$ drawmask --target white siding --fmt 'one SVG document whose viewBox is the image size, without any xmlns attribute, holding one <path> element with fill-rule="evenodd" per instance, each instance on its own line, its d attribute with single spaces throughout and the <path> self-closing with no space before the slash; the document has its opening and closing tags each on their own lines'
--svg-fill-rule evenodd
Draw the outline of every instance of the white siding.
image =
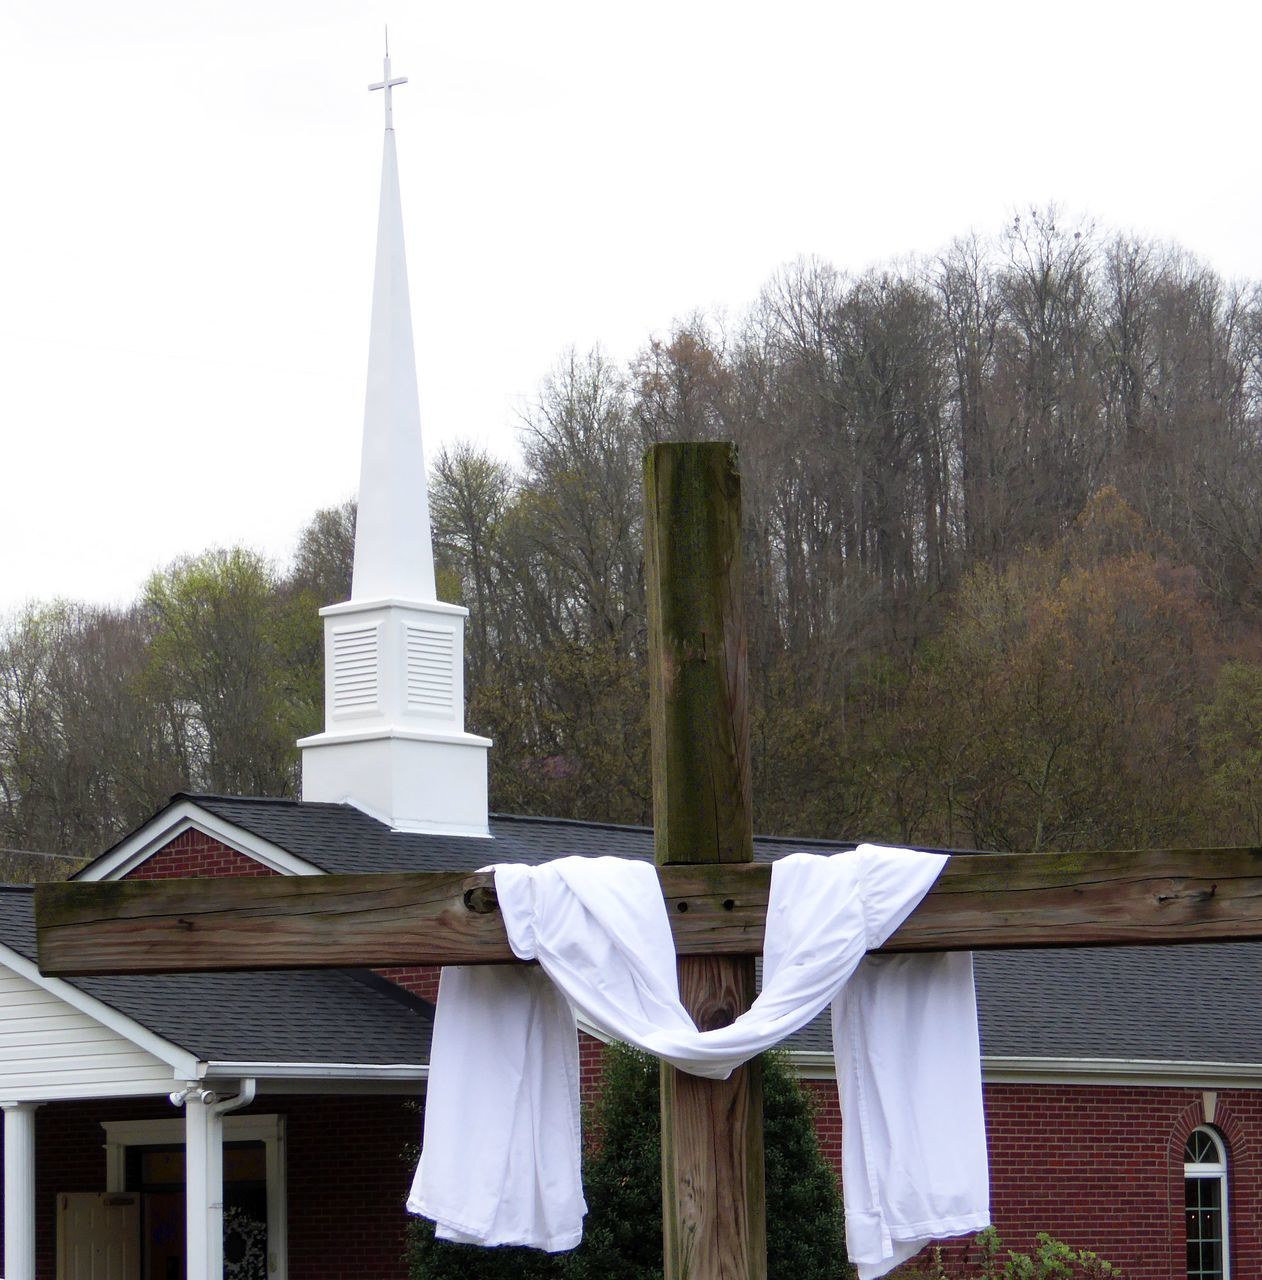
<svg viewBox="0 0 1262 1280">
<path fill-rule="evenodd" d="M 33 1100 L 168 1092 L 173 1086 L 173 1068 L 121 1035 L 10 969 L 0 968 L 0 1099 Z"/>
</svg>

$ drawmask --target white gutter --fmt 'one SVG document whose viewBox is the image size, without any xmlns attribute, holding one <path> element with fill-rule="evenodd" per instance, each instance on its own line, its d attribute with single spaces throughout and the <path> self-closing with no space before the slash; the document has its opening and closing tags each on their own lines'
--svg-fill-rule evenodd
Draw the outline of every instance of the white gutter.
<svg viewBox="0 0 1262 1280">
<path fill-rule="evenodd" d="M 984 1056 L 981 1065 L 985 1083 L 1135 1084 L 1151 1086 L 1262 1088 L 1262 1063 L 1203 1062 L 1057 1057 Z M 430 1067 L 424 1064 L 373 1064 L 345 1063 L 209 1061 L 199 1064 L 197 1079 L 231 1076 L 247 1080 L 252 1078 L 427 1081 Z M 790 1063 L 799 1078 L 811 1080 L 835 1079 L 834 1057 L 830 1052 L 801 1050 L 788 1053 Z"/>
<path fill-rule="evenodd" d="M 229 1076 L 256 1078 L 392 1080 L 423 1080 L 428 1078 L 429 1065 L 415 1064 L 368 1064 L 344 1063 L 208 1061 L 199 1064 L 198 1078 Z"/>
<path fill-rule="evenodd" d="M 790 1066 L 796 1076 L 801 1079 L 814 1080 L 835 1079 L 835 1056 L 830 1052 L 823 1051 L 789 1050 L 788 1055 Z"/>
<path fill-rule="evenodd" d="M 1150 1086 L 1262 1088 L 1262 1063 L 1055 1057 L 982 1056 L 983 1082 L 995 1084 L 1019 1083 L 1096 1084 L 1134 1084 Z M 800 1079 L 835 1079 L 834 1057 L 828 1051 L 790 1051 L 790 1061 Z"/>
<path fill-rule="evenodd" d="M 1243 1062 L 1061 1058 L 1013 1057 L 982 1057 L 983 1081 L 998 1083 L 1134 1084 L 1155 1087 L 1164 1085 L 1217 1088 L 1229 1087 L 1262 1088 L 1262 1064 Z"/>
</svg>

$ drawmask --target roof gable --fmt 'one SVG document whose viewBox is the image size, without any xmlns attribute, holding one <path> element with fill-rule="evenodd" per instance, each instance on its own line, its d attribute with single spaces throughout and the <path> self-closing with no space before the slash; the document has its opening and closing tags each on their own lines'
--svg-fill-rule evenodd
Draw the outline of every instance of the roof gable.
<svg viewBox="0 0 1262 1280">
<path fill-rule="evenodd" d="M 181 794 L 173 797 L 170 803 L 142 825 L 76 873 L 72 879 L 90 881 L 122 879 L 184 832 L 193 829 L 218 840 L 258 862 L 269 870 L 281 874 L 320 874 L 324 869 L 271 842 L 254 831 L 236 825 L 198 803 L 196 798 Z"/>
</svg>

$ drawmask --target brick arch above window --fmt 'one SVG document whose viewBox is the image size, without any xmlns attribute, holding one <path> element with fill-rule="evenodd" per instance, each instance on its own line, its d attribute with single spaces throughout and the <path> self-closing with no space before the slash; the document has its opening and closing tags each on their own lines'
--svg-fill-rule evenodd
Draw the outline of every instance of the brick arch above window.
<svg viewBox="0 0 1262 1280">
<path fill-rule="evenodd" d="M 1217 1096 L 1212 1120 L 1207 1119 L 1203 1096 L 1198 1094 L 1181 1111 L 1171 1127 L 1168 1142 L 1168 1155 L 1172 1173 L 1177 1170 L 1178 1177 L 1182 1178 L 1183 1153 L 1189 1137 L 1196 1128 L 1205 1127 L 1217 1130 L 1226 1145 L 1230 1159 L 1237 1159 L 1249 1155 L 1251 1144 L 1247 1126 L 1228 1098 L 1221 1094 Z"/>
</svg>

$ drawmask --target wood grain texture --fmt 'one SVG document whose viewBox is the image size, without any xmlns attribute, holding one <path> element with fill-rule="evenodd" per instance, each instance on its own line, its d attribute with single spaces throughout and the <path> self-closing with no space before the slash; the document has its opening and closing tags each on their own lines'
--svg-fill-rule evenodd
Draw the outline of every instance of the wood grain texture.
<svg viewBox="0 0 1262 1280">
<path fill-rule="evenodd" d="M 45 973 L 64 975 L 376 966 L 399 964 L 507 962 L 513 959 L 499 914 L 470 910 L 465 895 L 492 883 L 491 875 L 451 873 L 128 881 L 43 885 L 35 897 L 39 962 Z"/>
<path fill-rule="evenodd" d="M 1262 848 L 1201 849 L 1022 854 L 960 854 L 953 856 L 928 896 L 886 944 L 884 951 L 978 950 L 1041 947 L 1159 944 L 1262 938 Z"/>
<path fill-rule="evenodd" d="M 726 1081 L 706 1080 L 663 1065 L 661 1072 L 662 1115 L 672 1117 L 673 1141 L 662 1143 L 664 1238 L 675 1246 L 666 1250 L 665 1280 L 742 1280 L 765 1273 L 765 1207 L 763 1125 L 747 1123 L 748 1115 L 762 1116 L 762 1066 L 757 1059 L 734 1071 Z M 753 959 L 694 956 L 679 960 L 681 999 L 701 1030 L 729 1025 L 751 1003 L 756 993 Z"/>
<path fill-rule="evenodd" d="M 392 964 L 503 963 L 513 959 L 498 911 L 471 910 L 465 900 L 493 909 L 494 891 L 490 874 L 406 873 L 401 874 L 45 884 L 36 888 L 39 963 L 46 973 L 60 975 L 373 966 Z M 1050 854 L 956 854 L 921 905 L 881 950 L 900 951 L 1148 944 L 1262 938 L 1262 848 Z M 678 955 L 753 955 L 762 949 L 771 868 L 763 863 L 658 867 Z"/>
<path fill-rule="evenodd" d="M 651 751 L 656 862 L 752 861 L 752 796 L 749 752 L 746 643 L 741 602 L 742 587 L 740 486 L 736 447 L 728 442 L 654 445 L 645 456 L 645 567 L 648 614 Z"/>
<path fill-rule="evenodd" d="M 655 860 L 662 869 L 710 872 L 752 866 L 753 848 L 745 642 L 742 607 L 740 486 L 735 445 L 703 443 L 656 445 L 645 457 L 646 594 L 648 599 L 651 743 Z M 763 1280 L 766 1264 L 761 1066 L 753 1061 L 722 1082 L 694 1078 L 661 1064 L 664 1280 Z M 737 922 L 737 905 L 755 896 L 702 876 L 678 882 L 668 905 L 670 919 L 703 943 L 702 954 L 679 960 L 681 997 L 702 1030 L 728 1024 L 748 1008 L 756 995 L 751 957 L 722 954 L 724 940 L 741 941 L 750 921 Z M 762 912 L 765 918 L 765 880 L 758 881 Z"/>
</svg>

